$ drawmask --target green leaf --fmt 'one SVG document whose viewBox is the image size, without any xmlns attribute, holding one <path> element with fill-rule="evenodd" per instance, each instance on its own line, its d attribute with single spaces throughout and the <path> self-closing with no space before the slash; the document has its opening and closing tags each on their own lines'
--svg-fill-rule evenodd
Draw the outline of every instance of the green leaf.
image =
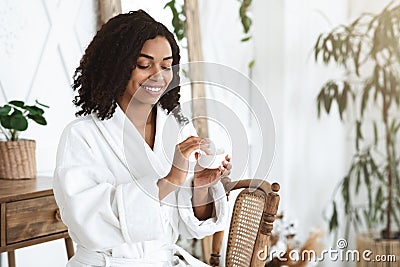
<svg viewBox="0 0 400 267">
<path fill-rule="evenodd" d="M 329 114 L 331 107 L 331 105 L 334 99 L 337 99 L 338 95 L 338 85 L 333 81 L 329 81 L 324 87 L 326 91 L 324 94 L 324 106 L 327 113 L 328 114 Z"/>
<path fill-rule="evenodd" d="M 165 10 L 168 6 L 169 7 L 173 6 L 175 1 L 173 0 L 171 1 L 166 3 L 164 7 Z"/>
<path fill-rule="evenodd" d="M 317 97 L 317 104 L 318 118 L 320 118 L 321 110 L 321 105 L 325 97 L 325 87 L 323 87 Z"/>
<path fill-rule="evenodd" d="M 331 232 L 336 229 L 337 229 L 338 225 L 338 216 L 337 212 L 336 203 L 337 202 L 333 201 L 333 213 L 330 219 L 329 224 L 329 231 Z"/>
<path fill-rule="evenodd" d="M 250 17 L 246 16 L 242 19 L 242 23 L 244 28 L 244 32 L 247 33 L 248 33 L 252 24 L 252 19 L 251 21 Z"/>
<path fill-rule="evenodd" d="M 397 133 L 400 128 L 400 123 L 398 123 L 394 130 L 394 134 L 398 134 Z"/>
<path fill-rule="evenodd" d="M 382 205 L 383 201 L 383 194 L 382 189 L 383 188 L 379 187 L 375 196 L 374 214 L 374 216 L 373 217 L 375 221 L 377 214 L 379 210 Z"/>
<path fill-rule="evenodd" d="M 372 225 L 371 224 L 371 219 L 367 210 L 363 210 L 364 219 L 367 224 L 368 229 L 371 229 Z"/>
<path fill-rule="evenodd" d="M 246 8 L 244 4 L 242 3 L 239 9 L 239 15 L 241 18 L 242 20 L 243 18 L 246 14 Z"/>
<path fill-rule="evenodd" d="M 7 116 L 10 111 L 11 111 L 11 107 L 8 105 L 4 105 L 6 106 L 0 107 L 0 116 Z"/>
<path fill-rule="evenodd" d="M 358 209 L 356 209 L 355 212 L 355 219 L 358 224 L 361 222 L 360 215 L 359 217 Z"/>
<path fill-rule="evenodd" d="M 324 106 L 327 113 L 329 114 L 331 106 L 332 100 L 333 99 L 329 96 L 325 96 L 324 101 Z"/>
<path fill-rule="evenodd" d="M 255 61 L 254 59 L 251 61 L 250 62 L 248 65 L 248 68 L 251 69 L 254 67 Z"/>
<path fill-rule="evenodd" d="M 360 65 L 359 61 L 360 55 L 362 48 L 362 43 L 360 40 L 357 47 L 357 50 L 353 58 L 354 60 L 355 72 L 358 77 L 360 77 L 359 69 Z"/>
<path fill-rule="evenodd" d="M 37 101 L 39 100 L 35 100 L 36 103 L 41 106 L 47 108 L 51 108 L 47 105 L 43 104 L 39 102 Z"/>
<path fill-rule="evenodd" d="M 10 116 L 5 116 L 7 117 L 0 116 L 0 122 L 3 127 L 7 129 L 12 129 L 10 122 Z"/>
<path fill-rule="evenodd" d="M 342 92 L 337 98 L 337 102 L 339 109 L 339 113 L 341 121 L 343 118 L 343 113 L 346 109 L 347 107 L 347 103 L 348 93 L 350 89 L 349 85 L 346 81 L 344 84 L 344 87 Z"/>
<path fill-rule="evenodd" d="M 378 131 L 376 121 L 373 121 L 374 138 L 374 145 L 377 146 L 378 142 Z"/>
<path fill-rule="evenodd" d="M 324 35 L 325 34 L 320 34 L 314 46 L 314 59 L 316 63 L 318 60 L 318 55 L 321 50 L 320 46 L 320 42 L 322 38 Z"/>
<path fill-rule="evenodd" d="M 331 54 L 328 50 L 324 50 L 323 53 L 323 61 L 326 63 L 328 63 L 330 59 L 331 55 Z"/>
<path fill-rule="evenodd" d="M 39 115 L 32 115 L 28 114 L 28 118 L 29 118 L 33 120 L 37 123 L 41 125 L 47 125 L 47 122 L 43 116 Z"/>
<path fill-rule="evenodd" d="M 243 28 L 244 32 L 247 33 L 248 33 L 252 24 L 252 20 L 247 15 L 247 10 L 251 3 L 251 0 L 243 0 L 240 2 L 242 2 L 240 7 L 239 10 L 239 14 Z"/>
<path fill-rule="evenodd" d="M 361 129 L 362 125 L 361 121 L 357 120 L 356 123 L 356 148 L 358 152 L 359 148 L 359 144 L 360 140 L 363 140 L 362 130 Z"/>
<path fill-rule="evenodd" d="M 350 213 L 350 196 L 349 192 L 350 184 L 350 176 L 346 176 L 343 181 L 342 188 L 342 197 L 344 201 L 345 205 L 345 213 L 348 214 Z"/>
<path fill-rule="evenodd" d="M 244 38 L 243 39 L 242 37 L 241 42 L 245 42 L 249 41 L 252 37 L 253 36 L 249 36 Z"/>
<path fill-rule="evenodd" d="M 243 4 L 246 6 L 250 6 L 252 1 L 253 0 L 243 0 Z"/>
<path fill-rule="evenodd" d="M 371 157 L 369 161 L 369 163 L 371 166 L 371 168 L 373 172 L 381 182 L 386 183 L 386 181 L 384 175 L 380 172 L 378 167 L 372 157 Z"/>
<path fill-rule="evenodd" d="M 373 205 L 372 198 L 371 181 L 370 176 L 370 172 L 369 174 L 366 162 L 363 162 L 362 168 L 363 170 L 364 181 L 367 187 L 368 201 L 370 211 L 372 208 L 372 203 Z"/>
<path fill-rule="evenodd" d="M 351 28 L 355 28 L 356 26 L 359 22 L 364 16 L 365 15 L 363 15 L 359 17 L 352 22 L 350 26 Z"/>
<path fill-rule="evenodd" d="M 23 115 L 22 111 L 18 110 L 19 109 L 14 109 L 13 114 L 12 112 L 11 116 Z"/>
<path fill-rule="evenodd" d="M 393 119 L 390 125 L 390 132 L 393 137 L 396 133 L 396 121 L 397 120 Z"/>
<path fill-rule="evenodd" d="M 361 171 L 359 165 L 357 165 L 356 172 L 356 189 L 355 187 L 356 196 L 358 194 L 361 183 Z"/>
<path fill-rule="evenodd" d="M 184 76 L 188 78 L 189 76 L 189 74 L 187 70 L 183 69 L 181 69 L 182 72 Z"/>
<path fill-rule="evenodd" d="M 178 40 L 180 41 L 185 37 L 184 20 L 183 22 L 180 18 L 180 16 L 185 17 L 183 13 L 183 10 L 180 14 L 175 6 L 176 4 L 175 0 L 173 0 L 169 2 L 164 6 L 164 9 L 168 7 L 169 7 L 171 11 L 173 16 L 172 21 L 172 25 L 174 29 L 174 32 Z"/>
<path fill-rule="evenodd" d="M 172 21 L 172 25 L 174 29 L 174 32 L 176 36 L 179 41 L 183 40 L 185 36 L 184 22 L 184 18 L 183 21 L 180 18 L 180 16 L 185 17 L 183 13 L 183 8 L 181 13 L 179 13 L 175 5 L 177 5 L 176 4 L 175 0 L 171 0 L 171 1 L 165 4 L 164 8 L 165 10 L 168 6 L 169 7 L 171 11 L 173 16 Z"/>
<path fill-rule="evenodd" d="M 15 114 L 17 115 L 11 115 L 10 120 L 10 124 L 12 128 L 18 131 L 24 131 L 28 128 L 28 124 L 27 120 L 24 115 L 19 114 Z"/>
<path fill-rule="evenodd" d="M 361 111 L 361 117 L 363 117 L 364 112 L 366 108 L 367 103 L 369 98 L 369 93 L 371 89 L 373 84 L 371 82 L 367 82 L 367 83 L 363 89 L 361 105 L 360 113 Z"/>
<path fill-rule="evenodd" d="M 20 108 L 24 107 L 24 102 L 23 101 L 13 100 L 15 101 L 10 101 L 9 104 L 19 107 L 22 107 Z"/>
<path fill-rule="evenodd" d="M 333 35 L 332 38 L 332 51 L 333 57 L 336 63 L 337 62 L 338 62 L 340 54 L 340 49 L 341 45 L 340 44 L 340 40 L 336 40 L 337 35 Z"/>
<path fill-rule="evenodd" d="M 44 110 L 38 107 L 34 106 L 25 106 L 25 108 L 29 113 L 31 115 L 40 115 L 44 114 Z"/>
</svg>

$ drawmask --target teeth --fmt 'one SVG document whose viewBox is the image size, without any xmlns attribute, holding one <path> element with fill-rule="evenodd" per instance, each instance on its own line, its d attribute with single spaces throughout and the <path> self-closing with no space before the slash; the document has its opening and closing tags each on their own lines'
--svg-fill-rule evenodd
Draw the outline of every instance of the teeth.
<svg viewBox="0 0 400 267">
<path fill-rule="evenodd" d="M 160 91 L 163 87 L 151 87 L 142 85 L 142 87 L 146 90 L 153 91 L 151 92 L 156 92 Z"/>
</svg>

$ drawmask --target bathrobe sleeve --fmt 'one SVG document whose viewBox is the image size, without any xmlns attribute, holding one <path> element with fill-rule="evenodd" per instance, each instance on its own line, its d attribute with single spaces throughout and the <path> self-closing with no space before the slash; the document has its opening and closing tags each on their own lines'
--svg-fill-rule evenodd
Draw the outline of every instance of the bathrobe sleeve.
<svg viewBox="0 0 400 267">
<path fill-rule="evenodd" d="M 177 194 L 178 211 L 179 215 L 178 229 L 182 237 L 186 239 L 193 238 L 201 239 L 218 231 L 224 230 L 228 224 L 228 206 L 224 188 L 221 182 L 219 182 L 209 188 L 212 197 L 214 201 L 215 215 L 207 220 L 199 220 L 194 213 L 192 203 L 192 198 L 191 179 L 187 181 L 185 186 L 180 188 Z"/>
<path fill-rule="evenodd" d="M 91 250 L 106 250 L 127 243 L 138 242 L 158 239 L 163 232 L 160 208 L 158 197 L 157 177 L 141 177 L 140 182 L 132 182 L 115 186 L 116 180 L 110 170 L 106 167 L 105 160 L 101 155 L 94 154 L 91 145 L 82 133 L 82 129 L 78 130 L 70 126 L 63 133 L 59 146 L 53 187 L 56 200 L 59 207 L 63 221 L 69 229 L 69 233 L 74 241 Z"/>
<path fill-rule="evenodd" d="M 192 174 L 185 183 L 185 185 L 180 187 L 176 194 L 179 219 L 177 223 L 179 233 L 184 239 L 195 238 L 200 239 L 219 231 L 224 230 L 228 224 L 228 205 L 224 188 L 221 182 L 219 182 L 209 188 L 212 197 L 214 202 L 215 216 L 206 220 L 199 220 L 194 214 L 192 203 L 192 189 L 191 187 L 193 176 Z M 189 123 L 185 129 L 185 130 L 181 132 L 181 139 L 183 140 L 190 136 L 198 136 L 193 124 Z M 192 159 L 194 161 L 194 155 L 191 155 Z"/>
</svg>

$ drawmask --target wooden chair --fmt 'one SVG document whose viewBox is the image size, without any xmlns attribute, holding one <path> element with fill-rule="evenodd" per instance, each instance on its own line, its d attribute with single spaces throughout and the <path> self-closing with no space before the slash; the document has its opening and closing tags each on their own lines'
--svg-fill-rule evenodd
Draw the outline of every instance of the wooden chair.
<svg viewBox="0 0 400 267">
<path fill-rule="evenodd" d="M 281 187 L 276 182 L 271 185 L 267 181 L 251 179 L 233 182 L 228 178 L 223 178 L 222 181 L 224 185 L 227 197 L 232 190 L 243 189 L 239 194 L 235 202 L 229 230 L 225 263 L 226 267 L 260 267 L 265 265 L 265 261 L 268 244 L 279 203 L 280 198 L 277 193 Z M 212 244 L 212 253 L 209 261 L 211 266 L 219 266 L 220 253 L 222 244 L 223 232 L 218 232 L 214 234 Z"/>
</svg>

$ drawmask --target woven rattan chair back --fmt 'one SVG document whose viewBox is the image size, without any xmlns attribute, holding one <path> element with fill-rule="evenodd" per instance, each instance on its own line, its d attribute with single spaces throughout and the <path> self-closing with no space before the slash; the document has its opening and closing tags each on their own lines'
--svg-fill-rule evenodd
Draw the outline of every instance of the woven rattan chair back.
<svg viewBox="0 0 400 267">
<path fill-rule="evenodd" d="M 236 198 L 233 211 L 228 235 L 228 239 L 225 263 L 226 267 L 260 267 L 265 265 L 265 255 L 268 245 L 269 237 L 271 233 L 280 198 L 277 193 L 279 190 L 279 184 L 275 183 L 271 186 L 268 182 L 261 180 L 242 180 L 238 182 L 231 182 L 226 178 L 223 182 L 228 196 L 232 190 L 243 189 Z M 218 256 L 221 248 L 223 234 L 214 235 L 212 254 L 210 261 L 211 266 L 219 266 L 219 260 Z"/>
</svg>

